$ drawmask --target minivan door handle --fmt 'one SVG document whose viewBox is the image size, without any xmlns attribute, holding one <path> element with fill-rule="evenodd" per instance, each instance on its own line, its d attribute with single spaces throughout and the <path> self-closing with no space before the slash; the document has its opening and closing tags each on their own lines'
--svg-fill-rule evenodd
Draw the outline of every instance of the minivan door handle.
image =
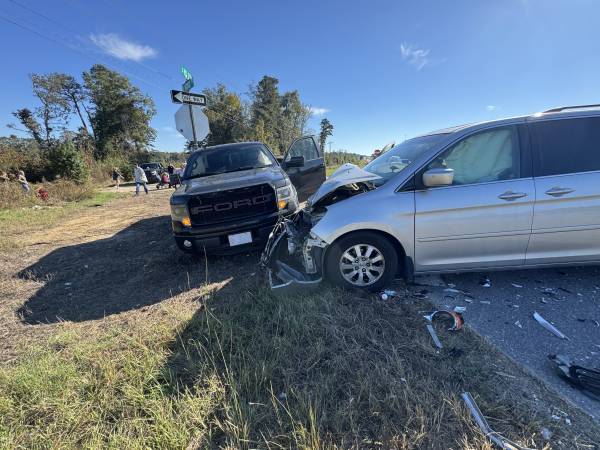
<svg viewBox="0 0 600 450">
<path fill-rule="evenodd" d="M 554 187 L 544 193 L 551 196 L 557 197 L 568 194 L 574 192 L 574 189 L 568 188 Z"/>
<path fill-rule="evenodd" d="M 504 193 L 499 195 L 498 198 L 504 200 L 510 201 L 525 197 L 527 196 L 527 194 L 523 192 L 518 192 L 508 191 Z"/>
</svg>

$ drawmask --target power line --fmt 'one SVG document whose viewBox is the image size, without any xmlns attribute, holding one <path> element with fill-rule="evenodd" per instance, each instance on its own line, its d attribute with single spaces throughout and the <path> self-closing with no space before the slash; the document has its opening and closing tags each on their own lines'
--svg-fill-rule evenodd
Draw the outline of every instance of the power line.
<svg viewBox="0 0 600 450">
<path fill-rule="evenodd" d="M 12 3 L 27 11 L 28 11 L 63 29 L 67 30 L 73 34 L 78 35 L 77 31 L 46 15 L 28 6 L 21 3 L 16 0 L 8 0 Z M 135 60 L 134 63 L 154 73 L 162 76 L 172 81 L 175 79 L 173 77 L 159 70 Z"/>
</svg>

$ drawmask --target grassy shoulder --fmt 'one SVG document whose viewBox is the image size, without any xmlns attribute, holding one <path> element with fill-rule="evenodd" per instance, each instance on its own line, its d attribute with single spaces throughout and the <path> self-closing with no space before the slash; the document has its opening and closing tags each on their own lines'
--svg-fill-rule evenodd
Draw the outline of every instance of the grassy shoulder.
<svg viewBox="0 0 600 450">
<path fill-rule="evenodd" d="M 488 440 L 477 430 L 459 396 L 464 391 L 471 391 L 494 429 L 522 445 L 539 448 L 546 445 L 539 433 L 544 417 L 531 408 L 531 397 L 543 397 L 544 393 L 524 384 L 521 393 L 513 387 L 526 377 L 469 331 L 453 333 L 438 329 L 446 347 L 437 354 L 424 327 L 421 311 L 429 306 L 407 294 L 401 301 L 386 302 L 325 287 L 318 295 L 277 298 L 251 280 L 240 287 L 211 293 L 207 287 L 196 299 L 182 298 L 154 306 L 117 324 L 98 323 L 64 327 L 45 343 L 25 350 L 21 358 L 9 366 L 0 367 L 0 448 L 38 448 L 50 442 L 57 448 L 339 448 L 473 448 L 492 449 Z M 595 430 L 581 426 L 553 427 L 555 448 L 590 448 Z M 496 375 L 499 368 L 513 378 Z"/>
</svg>

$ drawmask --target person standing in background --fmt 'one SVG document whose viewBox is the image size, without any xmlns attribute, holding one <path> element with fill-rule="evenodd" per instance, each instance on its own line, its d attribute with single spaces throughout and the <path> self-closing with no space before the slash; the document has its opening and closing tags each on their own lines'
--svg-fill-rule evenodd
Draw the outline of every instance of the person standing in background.
<svg viewBox="0 0 600 450">
<path fill-rule="evenodd" d="M 30 191 L 30 187 L 25 175 L 24 171 L 20 170 L 18 172 L 18 180 L 21 185 L 22 188 L 25 193 L 29 193 Z"/>
<path fill-rule="evenodd" d="M 119 168 L 114 167 L 113 170 L 112 175 L 112 179 L 114 182 L 117 190 L 118 189 L 119 189 L 120 184 L 120 180 L 124 178 L 118 169 Z"/>
<path fill-rule="evenodd" d="M 140 185 L 142 185 L 146 194 L 148 194 L 148 190 L 146 185 L 148 181 L 146 175 L 144 171 L 139 165 L 137 163 L 134 169 L 134 176 L 136 188 L 136 192 L 135 195 L 137 196 L 139 195 L 139 191 Z"/>
</svg>

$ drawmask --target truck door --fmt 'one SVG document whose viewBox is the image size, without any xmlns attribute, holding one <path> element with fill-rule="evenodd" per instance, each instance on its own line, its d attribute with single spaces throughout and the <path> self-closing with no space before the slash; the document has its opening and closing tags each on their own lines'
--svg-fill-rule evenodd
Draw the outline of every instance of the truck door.
<svg viewBox="0 0 600 450">
<path fill-rule="evenodd" d="M 298 197 L 300 202 L 306 201 L 318 188 L 325 180 L 325 167 L 324 156 L 314 136 L 306 136 L 297 139 L 293 142 L 284 156 L 282 167 L 286 172 L 290 178 L 298 193 Z"/>
</svg>

